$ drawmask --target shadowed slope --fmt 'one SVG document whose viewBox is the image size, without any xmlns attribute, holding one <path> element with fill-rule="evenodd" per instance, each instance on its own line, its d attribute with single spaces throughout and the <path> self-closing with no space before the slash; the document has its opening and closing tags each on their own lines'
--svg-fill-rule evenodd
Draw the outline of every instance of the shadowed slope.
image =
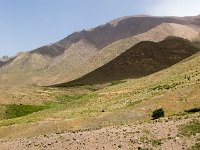
<svg viewBox="0 0 200 150">
<path fill-rule="evenodd" d="M 0 67 L 3 66 L 3 61 L 0 61 Z"/>
<path fill-rule="evenodd" d="M 130 78 L 136 78 L 148 75 L 170 66 L 194 54 L 199 51 L 199 48 L 189 41 L 181 38 L 171 37 L 157 43 L 147 41 L 141 42 L 124 52 L 116 58 L 105 65 L 82 77 L 78 79 L 67 83 L 66 85 L 68 86 L 90 84 L 96 84 L 108 82 L 116 80 L 120 80 Z M 59 86 L 65 85 L 64 83 Z"/>
<path fill-rule="evenodd" d="M 200 31 L 199 28 L 196 28 L 178 24 L 172 24 L 165 23 L 160 25 L 145 33 L 134 36 L 124 39 L 117 41 L 102 49 L 95 55 L 91 57 L 83 63 L 76 65 L 76 61 L 74 66 L 70 68 L 70 72 L 68 74 L 66 69 L 65 71 L 67 72 L 61 74 L 56 80 L 52 80 L 51 85 L 54 84 L 58 84 L 74 80 L 83 76 L 87 74 L 104 65 L 114 59 L 122 53 L 133 46 L 142 41 L 149 41 L 158 42 L 163 40 L 167 37 L 170 36 L 174 36 L 181 37 L 187 39 L 192 40 L 197 37 Z"/>
</svg>

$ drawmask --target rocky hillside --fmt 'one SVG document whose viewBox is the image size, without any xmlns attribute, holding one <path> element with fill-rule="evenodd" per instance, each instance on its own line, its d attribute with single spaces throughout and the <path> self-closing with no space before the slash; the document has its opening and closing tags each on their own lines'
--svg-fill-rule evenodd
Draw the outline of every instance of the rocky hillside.
<svg viewBox="0 0 200 150">
<path fill-rule="evenodd" d="M 0 61 L 4 62 L 10 59 L 8 56 L 2 56 L 4 57 L 0 58 Z"/>
<path fill-rule="evenodd" d="M 76 80 L 70 82 L 66 84 L 60 84 L 63 85 L 78 85 L 93 84 L 97 84 L 130 78 L 138 78 L 144 76 L 146 76 L 163 69 L 169 67 L 174 64 L 194 54 L 200 50 L 195 44 L 187 40 L 181 38 L 173 37 L 169 37 L 159 43 L 147 41 L 143 41 L 137 44 L 126 51 L 113 60 L 103 66 Z"/>
<path fill-rule="evenodd" d="M 50 45 L 44 46 L 30 52 L 20 54 L 14 59 L 5 63 L 0 62 L 0 81 L 2 78 L 4 83 L 31 84 L 47 85 L 60 83 L 72 80 L 82 76 L 92 71 L 108 62 L 116 57 L 121 53 L 142 40 L 159 41 L 166 37 L 171 35 L 178 36 L 188 39 L 193 39 L 200 33 L 199 27 L 200 23 L 199 16 L 193 17 L 162 17 L 140 16 L 134 16 L 132 17 L 127 17 L 114 20 L 105 24 L 89 30 L 84 30 L 80 32 L 76 32 L 68 36 L 62 40 Z M 128 39 L 132 39 L 130 43 L 125 47 L 119 45 L 122 39 Z M 182 28 L 179 28 L 172 26 L 166 26 L 166 24 L 170 24 L 173 23 Z M 158 29 L 158 27 L 162 26 L 165 22 L 164 30 Z M 159 34 L 163 37 L 159 39 L 157 36 Z M 134 41 L 132 37 L 139 36 Z M 116 46 L 119 46 L 119 50 L 116 50 Z M 145 35 L 148 31 L 148 36 Z M 83 67 L 85 70 L 81 71 Z"/>
</svg>

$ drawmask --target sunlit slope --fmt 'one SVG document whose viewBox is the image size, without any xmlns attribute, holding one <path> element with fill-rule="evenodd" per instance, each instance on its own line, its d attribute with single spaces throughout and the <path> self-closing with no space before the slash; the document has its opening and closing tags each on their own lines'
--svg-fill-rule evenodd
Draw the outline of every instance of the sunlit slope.
<svg viewBox="0 0 200 150">
<path fill-rule="evenodd" d="M 102 85 L 92 86 L 88 86 L 65 89 L 61 88 L 59 96 L 55 93 L 60 89 L 46 88 L 40 90 L 40 95 L 50 93 L 49 97 L 52 95 L 57 95 L 55 101 L 50 101 L 42 105 L 49 107 L 49 108 L 23 117 L 5 120 L 0 120 L 0 126 L 5 126 L 0 129 L 1 137 L 29 137 L 33 135 L 40 135 L 42 134 L 59 132 L 69 130 L 75 130 L 94 129 L 112 125 L 130 124 L 139 121 L 150 120 L 152 111 L 158 108 L 164 108 L 166 116 L 176 115 L 180 115 L 184 114 L 186 110 L 193 108 L 200 107 L 200 65 L 199 67 L 200 59 L 200 53 L 198 53 L 168 68 L 148 76 L 137 79 L 129 79 L 124 81 L 124 83 L 120 82 L 110 83 Z M 11 129 L 16 132 L 12 133 L 10 131 Z M 26 130 L 21 130 L 22 128 L 26 128 Z M 10 126 L 11 124 L 15 125 Z"/>
</svg>

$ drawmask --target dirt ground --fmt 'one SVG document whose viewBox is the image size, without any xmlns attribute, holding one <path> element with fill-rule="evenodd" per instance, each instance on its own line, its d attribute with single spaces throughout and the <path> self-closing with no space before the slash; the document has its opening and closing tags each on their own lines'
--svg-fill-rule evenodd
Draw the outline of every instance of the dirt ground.
<svg viewBox="0 0 200 150">
<path fill-rule="evenodd" d="M 37 137 L 14 139 L 0 139 L 0 150 L 47 150 L 45 149 L 52 150 L 111 150 L 121 149 L 126 150 L 149 149 L 162 150 L 178 150 L 187 149 L 199 142 L 200 137 L 200 133 L 190 136 L 185 136 L 181 135 L 179 131 L 181 125 L 189 124 L 192 120 L 196 120 L 200 121 L 200 114 L 198 113 L 196 114 L 187 116 L 187 115 L 181 117 L 177 116 L 172 118 L 164 118 L 157 121 L 153 121 L 146 123 L 138 123 L 131 125 L 126 125 L 114 127 L 109 127 L 91 131 L 67 132 L 45 135 L 35 136 Z"/>
</svg>

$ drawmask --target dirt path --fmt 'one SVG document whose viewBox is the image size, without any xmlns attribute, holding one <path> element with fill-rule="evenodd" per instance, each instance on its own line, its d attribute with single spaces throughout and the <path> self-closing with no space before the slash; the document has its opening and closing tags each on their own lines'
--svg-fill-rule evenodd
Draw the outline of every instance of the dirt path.
<svg viewBox="0 0 200 150">
<path fill-rule="evenodd" d="M 55 134 L 43 135 L 35 137 L 30 138 L 12 139 L 0 140 L 0 149 L 3 150 L 47 150 L 45 149 L 54 150 L 65 150 L 63 149 L 72 150 L 104 150 L 112 150 L 121 149 L 125 150 L 146 149 L 162 149 L 179 150 L 186 149 L 194 145 L 200 137 L 200 133 L 190 137 L 180 136 L 178 129 L 180 125 L 188 124 L 192 119 L 200 120 L 199 114 L 197 115 L 192 115 L 188 117 L 175 117 L 172 119 L 165 118 L 158 122 L 154 121 L 148 123 L 129 125 L 118 127 L 112 127 L 104 128 L 99 130 L 70 133 L 68 132 L 60 134 Z"/>
</svg>

